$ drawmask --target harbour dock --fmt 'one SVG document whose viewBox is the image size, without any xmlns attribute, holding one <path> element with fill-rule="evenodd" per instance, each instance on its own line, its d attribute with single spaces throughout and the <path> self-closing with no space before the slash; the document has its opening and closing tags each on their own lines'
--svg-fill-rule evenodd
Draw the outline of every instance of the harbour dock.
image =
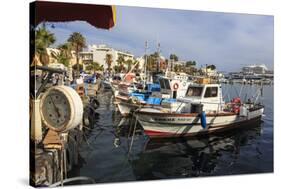
<svg viewBox="0 0 281 189">
<path fill-rule="evenodd" d="M 89 113 L 83 116 L 83 119 L 79 126 L 66 132 L 60 133 L 50 129 L 43 129 L 42 137 L 42 141 L 35 140 L 31 140 L 35 138 L 31 136 L 30 145 L 30 175 L 30 183 L 35 186 L 56 186 L 61 185 L 63 186 L 68 177 L 67 174 L 73 167 L 78 165 L 79 161 L 79 147 L 84 139 L 84 130 L 89 129 L 90 125 L 88 116 L 90 111 L 94 110 L 96 105 L 92 99 L 96 98 L 101 86 L 101 80 L 97 80 L 95 84 L 90 83 L 86 83 L 78 86 L 72 86 L 80 97 L 83 103 L 83 109 Z M 84 180 L 92 184 L 93 180 L 89 178 L 82 178 L 75 178 L 78 180 Z"/>
</svg>

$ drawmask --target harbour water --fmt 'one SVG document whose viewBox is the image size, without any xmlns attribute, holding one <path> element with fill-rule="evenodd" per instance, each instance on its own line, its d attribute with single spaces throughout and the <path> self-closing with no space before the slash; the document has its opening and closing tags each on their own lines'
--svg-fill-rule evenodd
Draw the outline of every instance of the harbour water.
<svg viewBox="0 0 281 189">
<path fill-rule="evenodd" d="M 85 131 L 84 141 L 80 149 L 80 164 L 69 173 L 69 177 L 76 176 L 86 176 L 94 179 L 96 183 L 148 180 L 176 178 L 196 177 L 222 175 L 247 174 L 273 172 L 273 86 L 268 85 L 263 87 L 262 94 L 260 102 L 265 105 L 265 116 L 262 117 L 262 121 L 248 127 L 199 138 L 188 138 L 157 140 L 150 140 L 142 131 L 140 125 L 137 125 L 135 135 L 132 134 L 135 121 L 133 118 L 124 119 L 117 111 L 114 104 L 114 100 L 111 90 L 104 89 L 99 93 L 98 98 L 100 105 L 95 114 L 91 115 L 94 121 Z M 260 85 L 236 85 L 222 85 L 226 102 L 239 94 L 242 100 L 246 100 L 259 91 Z"/>
</svg>

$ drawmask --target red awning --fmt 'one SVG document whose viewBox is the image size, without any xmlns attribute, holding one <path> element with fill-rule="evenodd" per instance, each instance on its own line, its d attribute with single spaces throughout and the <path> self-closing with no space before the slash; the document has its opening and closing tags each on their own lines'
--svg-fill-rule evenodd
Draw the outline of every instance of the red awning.
<svg viewBox="0 0 281 189">
<path fill-rule="evenodd" d="M 79 21 L 85 21 L 94 26 L 98 28 L 109 29 L 115 25 L 116 13 L 115 6 L 101 5 L 86 4 L 70 3 L 57 2 L 39 1 L 35 1 L 35 24 L 36 26 L 44 21 L 49 22 L 56 22 Z"/>
</svg>

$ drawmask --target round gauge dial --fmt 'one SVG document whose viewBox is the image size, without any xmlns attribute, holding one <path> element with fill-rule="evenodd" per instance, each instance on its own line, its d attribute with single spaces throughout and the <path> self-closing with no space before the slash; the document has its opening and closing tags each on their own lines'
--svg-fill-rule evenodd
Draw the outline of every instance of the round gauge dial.
<svg viewBox="0 0 281 189">
<path fill-rule="evenodd" d="M 42 103 L 42 112 L 45 122 L 53 127 L 57 129 L 64 127 L 69 121 L 70 120 L 71 110 L 70 106 L 69 101 L 65 95 L 65 94 L 58 90 L 52 90 L 44 99 Z"/>
<path fill-rule="evenodd" d="M 76 127 L 81 124 L 83 115 L 83 104 L 81 99 L 77 92 L 70 87 L 61 85 L 59 86 L 54 86 L 49 88 L 43 95 L 39 97 L 40 99 L 40 114 L 43 122 L 46 127 L 57 132 L 65 132 Z"/>
</svg>

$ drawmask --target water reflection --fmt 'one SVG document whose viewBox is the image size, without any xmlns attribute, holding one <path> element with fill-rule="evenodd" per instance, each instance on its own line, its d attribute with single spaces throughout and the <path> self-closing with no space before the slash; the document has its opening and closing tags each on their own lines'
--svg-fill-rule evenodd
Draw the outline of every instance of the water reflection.
<svg viewBox="0 0 281 189">
<path fill-rule="evenodd" d="M 230 167 L 235 164 L 236 160 L 239 159 L 240 151 L 241 147 L 251 145 L 252 141 L 261 135 L 261 123 L 259 122 L 250 126 L 250 128 L 234 130 L 230 132 L 214 135 L 208 137 L 187 139 L 188 138 L 172 139 L 157 139 L 159 140 L 152 139 L 146 141 L 143 151 L 138 154 L 138 159 L 135 159 L 132 163 L 134 172 L 138 180 L 158 179 L 169 178 L 191 177 L 210 175 L 220 175 L 219 169 L 222 165 L 225 166 Z M 257 148 L 257 156 L 260 152 Z"/>
<path fill-rule="evenodd" d="M 99 94 L 98 99 L 100 103 L 100 107 L 93 112 L 89 110 L 89 125 L 84 129 L 85 133 L 85 141 L 80 148 L 80 164 L 68 176 L 86 176 L 92 178 L 98 183 L 116 182 L 142 180 L 191 177 L 217 175 L 227 175 L 249 173 L 273 172 L 273 114 L 272 89 L 268 88 L 264 93 L 263 103 L 266 104 L 264 122 L 260 122 L 250 125 L 248 128 L 238 129 L 206 137 L 194 138 L 189 139 L 185 138 L 158 140 L 150 140 L 143 132 L 141 126 L 137 123 L 135 135 L 133 136 L 134 126 L 136 122 L 134 118 L 122 118 L 115 108 L 111 91 L 103 91 Z M 132 140 L 133 142 L 132 147 L 130 148 Z"/>
</svg>

